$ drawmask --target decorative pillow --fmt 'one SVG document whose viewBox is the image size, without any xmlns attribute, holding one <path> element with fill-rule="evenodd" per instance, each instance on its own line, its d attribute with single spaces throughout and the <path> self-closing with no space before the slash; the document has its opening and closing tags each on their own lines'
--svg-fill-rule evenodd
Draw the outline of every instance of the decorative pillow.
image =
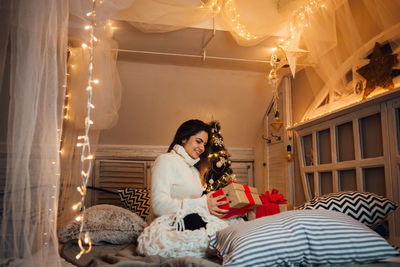
<svg viewBox="0 0 400 267">
<path fill-rule="evenodd" d="M 385 197 L 379 196 L 373 193 L 353 191 L 344 191 L 342 192 L 332 193 L 317 197 L 299 207 L 298 209 L 321 209 L 338 211 L 350 216 L 364 224 L 372 228 L 377 226 L 393 211 L 397 208 L 396 204 Z"/>
<path fill-rule="evenodd" d="M 89 235 L 94 245 L 106 242 L 114 244 L 122 244 L 134 242 L 147 225 L 145 221 L 136 214 L 128 210 L 118 206 L 102 204 L 103 205 L 96 205 L 88 208 L 85 213 L 84 226 L 85 231 L 89 232 Z M 69 241 L 77 240 L 79 235 L 80 223 L 73 219 L 63 227 L 58 234 L 60 242 L 65 243 Z"/>
<path fill-rule="evenodd" d="M 210 248 L 216 249 L 223 259 L 223 265 L 232 266 L 290 266 L 330 264 L 364 263 L 386 258 L 396 255 L 398 253 L 385 240 L 372 230 L 359 222 L 342 213 L 324 210 L 295 210 L 264 217 L 250 221 L 232 225 L 216 233 L 210 240 Z"/>
<path fill-rule="evenodd" d="M 141 189 L 125 188 L 123 189 L 118 189 L 118 192 L 122 202 L 123 202 L 125 207 L 130 210 L 134 212 L 144 219 L 146 219 L 147 215 L 150 214 L 150 191 L 147 189 Z"/>
</svg>

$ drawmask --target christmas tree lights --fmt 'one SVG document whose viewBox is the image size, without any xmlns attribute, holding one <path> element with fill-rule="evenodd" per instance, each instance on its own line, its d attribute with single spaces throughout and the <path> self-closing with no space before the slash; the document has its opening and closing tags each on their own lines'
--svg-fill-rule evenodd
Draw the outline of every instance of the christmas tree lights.
<svg viewBox="0 0 400 267">
<path fill-rule="evenodd" d="M 211 163 L 211 167 L 205 175 L 205 182 L 206 180 L 205 188 L 206 192 L 215 191 L 227 185 L 231 181 L 236 179 L 231 168 L 231 163 L 230 156 L 224 146 L 223 138 L 221 134 L 220 125 L 218 121 L 213 121 L 210 123 L 212 135 L 211 140 L 211 148 L 208 157 Z"/>
</svg>

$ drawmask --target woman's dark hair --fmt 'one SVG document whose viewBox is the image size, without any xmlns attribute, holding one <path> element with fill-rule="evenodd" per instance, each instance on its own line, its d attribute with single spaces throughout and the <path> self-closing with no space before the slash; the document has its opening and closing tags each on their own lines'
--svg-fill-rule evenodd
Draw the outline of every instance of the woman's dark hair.
<svg viewBox="0 0 400 267">
<path fill-rule="evenodd" d="M 210 140 L 212 135 L 210 126 L 202 121 L 201 120 L 193 119 L 194 120 L 189 120 L 185 122 L 178 128 L 174 138 L 167 151 L 170 152 L 176 144 L 183 145 L 182 141 L 187 140 L 192 136 L 204 130 L 208 135 L 207 142 L 205 146 L 205 150 L 200 156 L 200 160 L 195 166 L 197 169 L 201 170 L 205 165 L 208 161 L 208 156 L 210 145 Z"/>
</svg>

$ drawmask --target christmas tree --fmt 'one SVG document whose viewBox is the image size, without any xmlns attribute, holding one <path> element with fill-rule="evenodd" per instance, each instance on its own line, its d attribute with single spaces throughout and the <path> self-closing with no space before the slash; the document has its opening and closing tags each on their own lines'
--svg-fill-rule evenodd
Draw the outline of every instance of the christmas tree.
<svg viewBox="0 0 400 267">
<path fill-rule="evenodd" d="M 209 155 L 208 155 L 211 165 L 210 169 L 204 175 L 206 183 L 206 192 L 215 191 L 227 185 L 229 181 L 234 180 L 234 176 L 232 171 L 231 166 L 230 156 L 224 146 L 223 139 L 221 135 L 220 126 L 219 122 L 213 121 L 208 124 L 211 126 L 211 131 L 212 135 L 211 140 L 211 146 Z"/>
</svg>

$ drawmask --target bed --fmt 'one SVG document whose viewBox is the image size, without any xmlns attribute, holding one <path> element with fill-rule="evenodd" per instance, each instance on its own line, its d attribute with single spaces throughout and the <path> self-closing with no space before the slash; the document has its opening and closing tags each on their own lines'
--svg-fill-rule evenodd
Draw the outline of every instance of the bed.
<svg viewBox="0 0 400 267">
<path fill-rule="evenodd" d="M 66 227 L 59 234 L 61 244 L 60 253 L 63 258 L 77 266 L 263 266 L 358 266 L 400 266 L 399 250 L 388 244 L 386 240 L 372 229 L 375 225 L 380 223 L 392 212 L 397 208 L 396 204 L 385 198 L 368 193 L 352 192 L 341 192 L 308 202 L 298 209 L 256 219 L 251 221 L 236 223 L 219 230 L 209 236 L 209 243 L 203 257 L 189 255 L 172 258 L 157 254 L 139 255 L 140 239 L 148 225 L 140 216 L 126 209 L 110 205 L 99 205 L 89 208 L 87 225 L 90 229 L 92 239 L 95 245 L 90 253 L 78 260 L 74 259 L 80 249 L 73 240 L 78 228 Z M 350 202 L 345 204 L 347 198 L 351 198 L 354 207 L 364 207 L 362 212 L 349 208 Z M 339 204 L 340 210 L 333 203 Z M 379 208 L 370 206 L 376 204 Z"/>
</svg>

